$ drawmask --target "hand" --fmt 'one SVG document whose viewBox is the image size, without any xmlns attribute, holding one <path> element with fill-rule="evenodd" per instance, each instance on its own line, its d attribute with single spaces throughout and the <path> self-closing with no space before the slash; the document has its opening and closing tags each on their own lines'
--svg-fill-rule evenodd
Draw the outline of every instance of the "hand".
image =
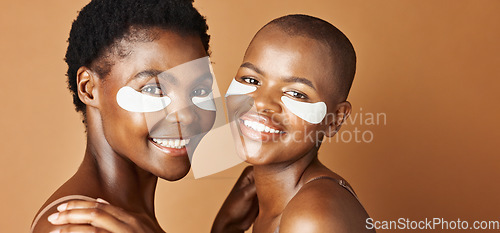
<svg viewBox="0 0 500 233">
<path fill-rule="evenodd" d="M 98 198 L 96 202 L 92 201 L 74 200 L 62 204 L 57 207 L 58 213 L 53 214 L 48 217 L 49 222 L 55 225 L 61 225 L 61 227 L 50 233 L 57 232 L 75 232 L 124 233 L 144 233 L 165 232 L 160 229 L 152 230 L 156 227 L 147 226 L 140 221 L 138 215 L 137 217 L 120 208 L 111 205 L 107 202 Z"/>
<path fill-rule="evenodd" d="M 218 213 L 212 228 L 212 233 L 241 233 L 249 229 L 255 220 L 258 214 L 258 199 L 257 199 L 253 173 L 253 167 L 250 166 L 245 168 L 241 175 L 226 199 Z"/>
</svg>

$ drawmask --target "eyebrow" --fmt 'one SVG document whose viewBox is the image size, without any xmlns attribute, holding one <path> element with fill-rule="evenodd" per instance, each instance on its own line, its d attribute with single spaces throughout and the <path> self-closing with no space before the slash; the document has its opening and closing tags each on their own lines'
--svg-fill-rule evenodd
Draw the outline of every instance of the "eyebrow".
<svg viewBox="0 0 500 233">
<path fill-rule="evenodd" d="M 249 62 L 247 62 L 243 63 L 240 67 L 243 67 L 251 69 L 258 73 L 258 74 L 263 75 L 264 72 L 262 71 L 254 65 L 253 64 Z"/>
<path fill-rule="evenodd" d="M 162 71 L 154 69 L 149 69 L 151 70 L 145 70 L 140 72 L 133 77 L 132 78 L 131 80 L 137 79 L 141 79 L 146 78 L 158 76 Z"/>
<path fill-rule="evenodd" d="M 202 81 L 207 80 L 213 81 L 213 77 L 211 72 L 207 72 L 203 74 L 198 77 L 194 82 L 197 83 Z"/>
<path fill-rule="evenodd" d="M 162 75 L 161 79 L 166 80 L 174 85 L 178 85 L 178 80 L 176 76 L 165 72 L 166 71 L 154 70 L 156 69 L 152 69 L 148 70 L 142 71 L 135 75 L 131 80 L 137 79 L 141 79 L 153 77 L 159 78 L 158 75 L 165 73 L 165 75 L 164 76 Z M 195 83 L 207 80 L 213 81 L 213 77 L 211 73 L 210 72 L 206 72 L 195 79 L 194 83 Z"/>
<path fill-rule="evenodd" d="M 315 90 L 317 90 L 316 89 L 311 81 L 305 78 L 293 76 L 289 77 L 287 77 L 283 78 L 284 81 L 288 83 L 301 83 L 309 86 Z"/>
<path fill-rule="evenodd" d="M 145 79 L 154 77 L 158 83 L 160 77 L 158 77 L 160 74 L 165 73 L 164 75 L 160 75 L 163 76 L 160 78 L 176 85 L 178 80 L 177 81 L 176 77 L 164 71 L 153 69 L 149 69 L 140 72 L 130 79 L 132 80 L 141 79 Z"/>
<path fill-rule="evenodd" d="M 307 79 L 302 77 L 290 76 L 291 77 L 287 77 L 283 78 L 284 81 L 288 83 L 301 83 L 309 86 L 315 90 L 317 90 L 316 89 L 311 81 Z M 256 72 L 261 75 L 263 75 L 264 72 L 251 63 L 249 62 L 245 62 L 239 67 L 243 67 L 248 68 L 255 71 Z"/>
</svg>

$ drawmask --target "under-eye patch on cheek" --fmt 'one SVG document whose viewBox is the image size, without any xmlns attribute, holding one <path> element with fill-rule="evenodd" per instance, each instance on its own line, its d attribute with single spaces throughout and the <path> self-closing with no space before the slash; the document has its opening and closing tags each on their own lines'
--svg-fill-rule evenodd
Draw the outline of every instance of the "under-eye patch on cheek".
<svg viewBox="0 0 500 233">
<path fill-rule="evenodd" d="M 282 96 L 281 99 L 287 109 L 295 115 L 300 118 L 310 123 L 314 124 L 318 124 L 323 120 L 325 116 L 327 111 L 327 105 L 323 102 L 310 103 L 297 101 L 290 98 L 286 96 Z"/>
<path fill-rule="evenodd" d="M 214 100 L 213 94 L 211 91 L 211 93 L 204 97 L 193 97 L 192 100 L 193 104 L 197 106 L 198 108 L 209 111 L 216 111 L 216 106 Z"/>
<path fill-rule="evenodd" d="M 171 99 L 167 96 L 157 97 L 141 93 L 127 86 L 121 88 L 118 92 L 116 97 L 118 105 L 122 108 L 128 111 L 133 112 L 152 112 L 159 111 L 167 107 L 171 103 Z"/>
<path fill-rule="evenodd" d="M 233 79 L 226 93 L 225 97 L 232 95 L 241 95 L 248 94 L 255 91 L 257 88 L 254 86 L 246 85 L 239 82 L 234 79 Z"/>
</svg>

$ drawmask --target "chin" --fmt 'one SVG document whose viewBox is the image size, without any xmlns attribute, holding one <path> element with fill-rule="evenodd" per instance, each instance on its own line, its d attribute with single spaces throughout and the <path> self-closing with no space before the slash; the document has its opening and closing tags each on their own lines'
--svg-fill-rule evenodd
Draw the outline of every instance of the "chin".
<svg viewBox="0 0 500 233">
<path fill-rule="evenodd" d="M 158 175 L 157 176 L 165 180 L 170 181 L 175 181 L 179 180 L 183 178 L 189 173 L 191 166 L 189 162 L 188 163 L 187 165 L 180 165 L 173 169 L 164 169 L 163 173 Z"/>
<path fill-rule="evenodd" d="M 270 158 L 272 158 L 272 155 L 260 153 L 252 154 L 254 155 L 244 154 L 244 153 L 240 151 L 242 153 L 238 153 L 241 159 L 242 159 L 247 163 L 249 164 L 258 166 L 259 165 L 267 165 L 272 163 L 272 161 L 270 161 Z"/>
<path fill-rule="evenodd" d="M 259 160 L 256 160 L 252 158 L 249 158 L 245 160 L 246 163 L 254 166 L 266 165 L 268 163 L 263 162 Z"/>
</svg>

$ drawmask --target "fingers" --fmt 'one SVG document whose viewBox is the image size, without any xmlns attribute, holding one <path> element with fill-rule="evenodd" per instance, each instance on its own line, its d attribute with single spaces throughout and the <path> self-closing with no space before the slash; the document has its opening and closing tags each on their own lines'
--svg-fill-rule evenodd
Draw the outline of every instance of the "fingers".
<svg viewBox="0 0 500 233">
<path fill-rule="evenodd" d="M 51 223 L 55 225 L 72 224 L 88 224 L 94 227 L 99 228 L 105 229 L 111 232 L 130 232 L 129 227 L 122 222 L 117 219 L 104 211 L 100 209 L 75 209 L 71 210 L 68 210 L 50 215 L 48 219 Z"/>
<path fill-rule="evenodd" d="M 49 232 L 52 233 L 111 233 L 111 232 L 104 229 L 98 228 L 93 226 L 85 225 L 66 225 L 68 226 L 64 226 L 56 230 Z"/>
<path fill-rule="evenodd" d="M 98 203 L 91 201 L 75 200 L 73 200 L 62 204 L 57 207 L 57 210 L 60 212 L 65 210 L 74 209 L 80 209 L 95 208 L 98 204 Z M 110 204 L 108 202 L 102 199 L 98 198 L 97 201 L 100 203 Z"/>
<path fill-rule="evenodd" d="M 74 200 L 69 202 L 64 203 L 57 207 L 60 212 L 52 214 L 48 218 L 49 222 L 55 225 L 74 224 L 88 224 L 93 227 L 112 232 L 131 232 L 131 227 L 119 218 L 125 218 L 123 215 L 117 208 L 107 204 L 94 202 Z M 92 228 L 81 228 L 86 230 Z"/>
<path fill-rule="evenodd" d="M 244 200 L 249 201 L 253 200 L 254 197 L 256 197 L 256 186 L 252 184 L 251 186 L 249 183 L 249 185 L 242 187 L 239 191 L 239 195 L 241 195 L 243 199 Z"/>
<path fill-rule="evenodd" d="M 121 221 L 130 223 L 135 221 L 135 218 L 132 217 L 122 209 L 109 204 L 107 201 L 97 198 L 97 202 L 78 200 L 73 200 L 62 204 L 57 207 L 58 211 L 62 212 L 61 211 L 77 209 L 98 209 L 102 210 Z"/>
<path fill-rule="evenodd" d="M 247 166 L 242 172 L 241 176 L 239 177 L 243 177 L 250 178 L 253 180 L 253 166 Z"/>
<path fill-rule="evenodd" d="M 247 166 L 243 171 L 239 178 L 238 179 L 234 187 L 235 188 L 242 188 L 249 185 L 254 183 L 253 168 L 253 166 Z"/>
</svg>

